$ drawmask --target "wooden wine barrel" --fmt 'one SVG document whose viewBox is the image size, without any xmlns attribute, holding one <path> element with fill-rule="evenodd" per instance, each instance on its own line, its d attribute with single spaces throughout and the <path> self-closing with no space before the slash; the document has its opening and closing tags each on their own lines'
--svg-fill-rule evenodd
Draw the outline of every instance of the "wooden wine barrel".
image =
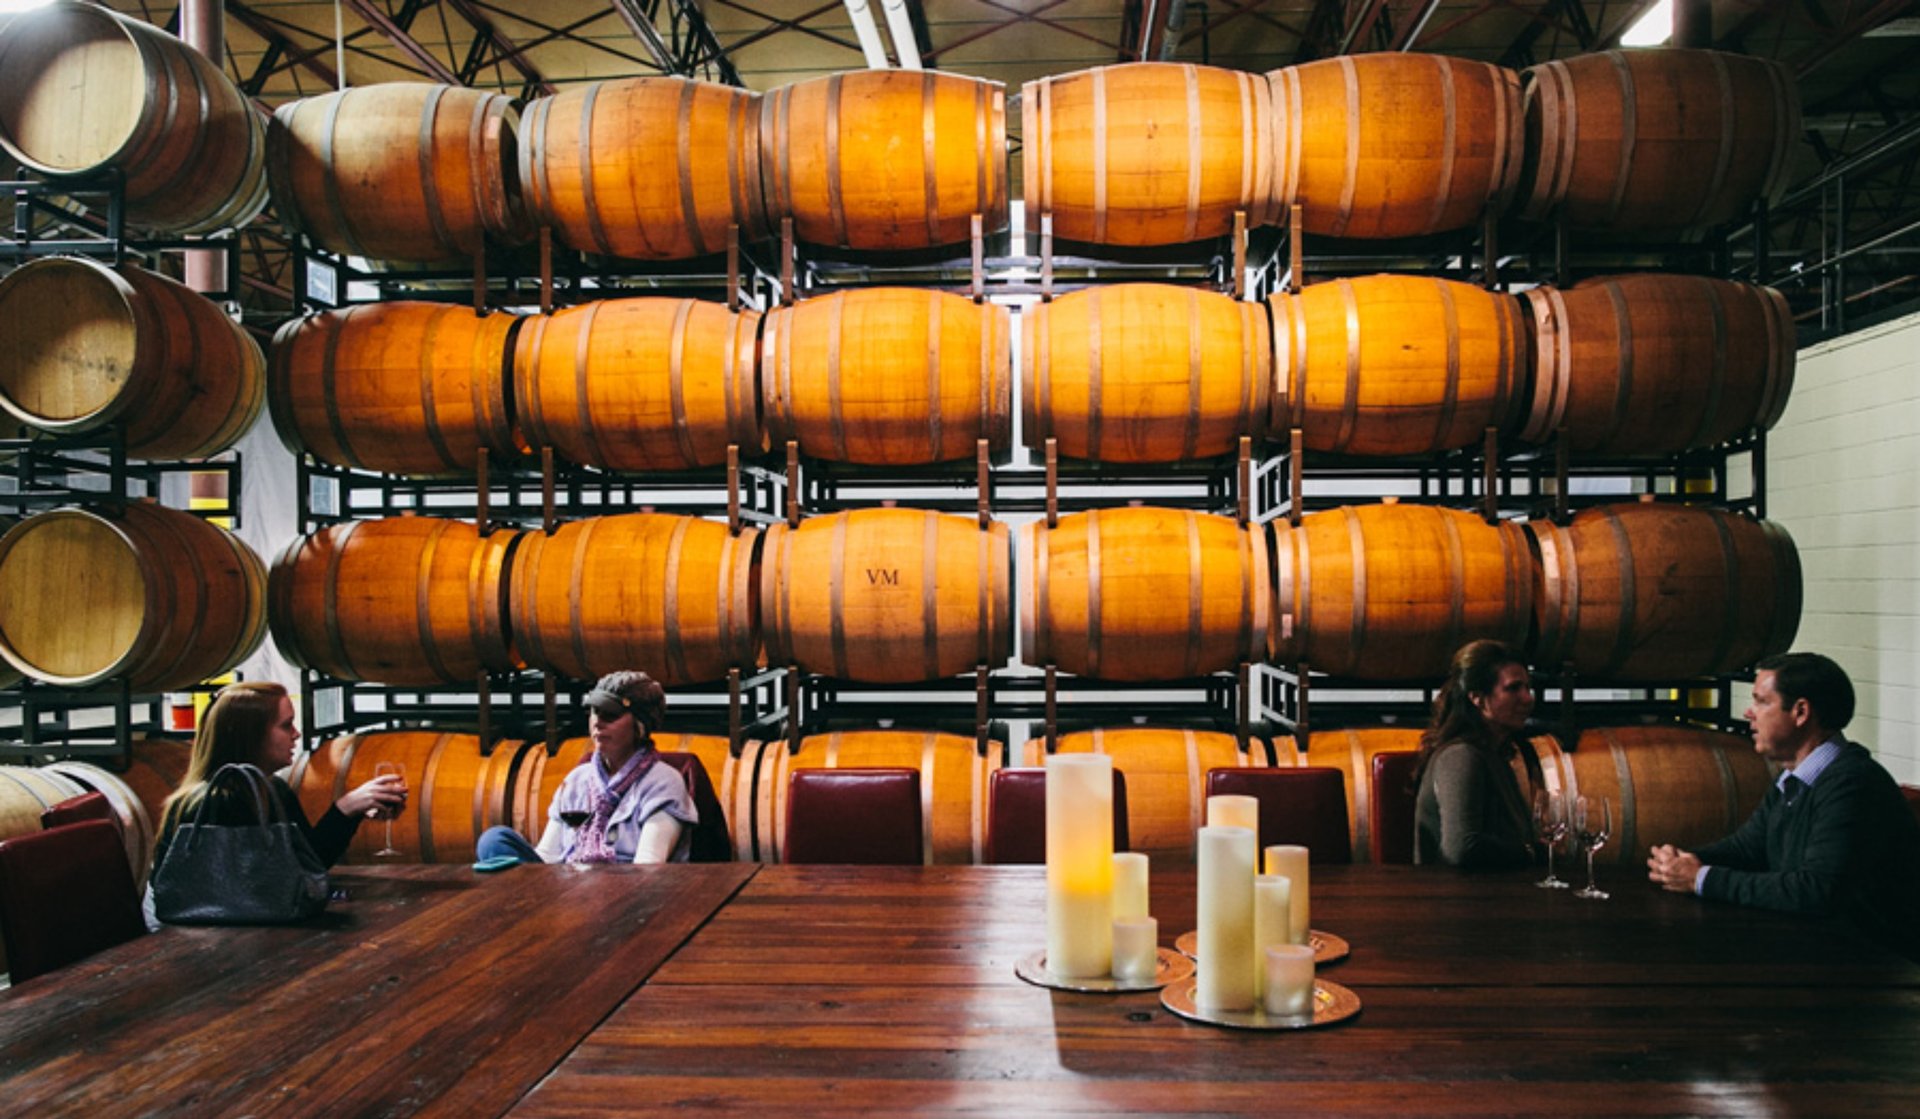
<svg viewBox="0 0 1920 1119">
<path fill-rule="evenodd" d="M 288 321 L 276 334 L 271 349 L 269 400 L 272 419 L 283 443 L 296 454 L 309 453 L 324 462 L 359 469 L 417 476 L 446 476 L 473 472 L 482 448 L 498 460 L 516 458 L 523 450 L 508 400 L 515 336 L 528 320 L 504 312 L 480 316 L 461 306 L 400 301 L 360 305 Z"/>
<path fill-rule="evenodd" d="M 153 26 L 86 2 L 60 1 L 14 16 L 0 33 L 0 72 L 10 76 L 0 91 L 0 145 L 25 166 L 59 180 L 89 178 L 115 168 L 124 174 L 124 219 L 130 226 L 160 232 L 197 234 L 246 225 L 268 202 L 262 118 L 239 88 L 201 52 Z"/>
<path fill-rule="evenodd" d="M 756 349 L 762 315 L 749 309 L 735 314 L 723 305 L 691 299 L 637 298 L 595 302 L 530 319 L 516 344 L 514 363 L 515 409 L 527 439 L 537 449 L 551 446 L 559 457 L 581 464 L 626 471 L 692 469 L 725 464 L 730 443 L 749 456 L 765 450 L 757 392 Z"/>
<path fill-rule="evenodd" d="M 184 687 L 224 672 L 253 652 L 265 634 L 265 571 L 258 558 L 238 538 L 192 515 L 142 501 L 130 503 L 117 515 L 74 508 L 57 510 L 26 519 L 0 538 L 0 655 L 31 677 L 61 686 L 80 687 L 123 676 L 136 694 Z"/>
<path fill-rule="evenodd" d="M 191 744 L 183 739 L 149 738 L 132 743 L 131 764 L 116 776 L 133 792 L 153 827 L 156 838 L 163 818 L 165 802 L 179 786 L 186 774 L 191 756 Z"/>
<path fill-rule="evenodd" d="M 47 767 L 0 766 L 0 839 L 41 831 L 40 815 L 47 808 L 88 791 L 80 783 L 65 773 Z"/>
<path fill-rule="evenodd" d="M 656 260 L 689 258 L 726 251 L 729 225 L 738 225 L 741 242 L 762 240 L 770 229 L 761 195 L 760 94 L 730 86 L 674 77 L 647 77 L 591 83 L 531 102 L 520 134 L 519 177 L 532 218 L 575 249 L 619 257 Z"/>
<path fill-rule="evenodd" d="M 586 519 L 561 526 L 554 534 L 528 533 L 512 559 L 509 597 L 511 629 L 517 650 L 530 667 L 588 681 L 612 671 L 642 666 L 665 686 L 710 681 L 725 676 L 730 667 L 752 667 L 758 643 L 758 599 L 754 592 L 760 533 L 751 528 L 734 537 L 724 524 L 684 516 L 640 513 Z"/>
<path fill-rule="evenodd" d="M 285 226 L 331 251 L 382 261 L 429 263 L 471 257 L 483 250 L 487 236 L 509 244 L 526 242 L 533 232 L 522 201 L 516 169 L 519 117 L 512 100 L 505 95 L 436 83 L 396 82 L 362 86 L 284 103 L 275 113 L 267 132 L 267 163 L 277 212 Z"/>
<path fill-rule="evenodd" d="M 978 439 L 987 439 L 993 452 L 1008 449 L 1011 423 L 1010 315 L 1006 308 L 932 290 L 882 288 L 837 293 L 776 308 L 767 314 L 761 341 L 761 386 L 767 430 L 775 445 L 794 439 L 806 455 L 827 460 L 882 465 L 912 465 L 973 458 Z"/>
<path fill-rule="evenodd" d="M 1023 437 L 1028 447 L 1041 448 L 1053 436 L 1062 455 L 1105 462 L 1165 463 L 1233 453 L 1241 436 L 1263 437 L 1273 377 L 1267 320 L 1258 305 L 1195 288 L 1140 283 L 1088 288 L 1031 306 L 1024 315 Z"/>
<path fill-rule="evenodd" d="M 1790 71 L 1773 61 L 1707 50 L 1664 48 L 1597 52 L 1537 65 L 1523 72 L 1526 149 L 1519 213 L 1530 219 L 1560 218 L 1574 228 L 1644 234 L 1693 235 L 1745 215 L 1756 198 L 1776 198 L 1785 181 L 1801 131 L 1798 94 Z"/>
<path fill-rule="evenodd" d="M 789 664 L 844 679 L 872 682 L 913 682 L 945 678 L 981 665 L 1000 666 L 1011 655 L 1010 544 L 1007 526 L 996 522 L 982 529 L 976 518 L 911 509 L 881 508 L 848 511 L 804 520 L 797 529 L 779 523 L 766 530 L 759 587 L 767 662 L 774 666 Z"/>
<path fill-rule="evenodd" d="M 1270 88 L 1261 75 L 1192 64 L 1141 62 L 1102 67 L 1027 82 L 1022 91 L 1024 197 L 1028 229 L 1039 229 L 1041 215 L 1052 214 L 1055 236 L 1083 242 L 1141 246 L 1183 243 L 1232 233 L 1235 211 L 1245 211 L 1248 227 L 1270 221 L 1274 211 L 1274 123 Z"/>
<path fill-rule="evenodd" d="M 1524 148 L 1519 74 L 1498 65 L 1432 54 L 1384 52 L 1324 59 L 1271 72 L 1276 166 L 1276 200 L 1282 221 L 1290 204 L 1301 204 L 1303 230 L 1337 237 L 1396 238 L 1462 229 L 1505 208 L 1517 184 Z"/>
<path fill-rule="evenodd" d="M 1166 858 L 1189 864 L 1194 858 L 1196 830 L 1206 822 L 1206 775 L 1210 769 L 1270 765 L 1271 755 L 1266 741 L 1253 737 L 1244 751 L 1234 735 L 1217 732 L 1148 727 L 1119 727 L 1069 733 L 1059 737 L 1055 752 L 1108 754 L 1126 780 L 1130 849 L 1156 859 Z M 1017 764 L 1028 766 L 1045 765 L 1045 739 L 1035 737 L 1024 744 Z"/>
<path fill-rule="evenodd" d="M 1308 513 L 1297 527 L 1276 527 L 1276 601 L 1271 647 L 1273 660 L 1335 675 L 1377 680 L 1442 678 L 1453 652 L 1472 639 L 1491 638 L 1525 646 L 1536 579 L 1524 528 L 1511 521 L 1491 525 L 1471 513 L 1428 506 L 1381 504 Z"/>
<path fill-rule="evenodd" d="M 970 239 L 972 215 L 981 214 L 985 234 L 1005 228 L 1009 214 L 1004 86 L 997 82 L 930 70 L 864 70 L 811 79 L 772 90 L 762 100 L 759 135 L 764 194 L 770 223 L 777 228 L 783 218 L 793 218 L 795 239 L 803 242 L 856 250 L 904 250 L 952 244 Z"/>
<path fill-rule="evenodd" d="M 290 543 L 273 565 L 268 582 L 269 623 L 276 643 L 289 662 L 336 678 L 400 685 L 473 684 L 481 672 L 509 672 L 518 668 L 507 627 L 508 570 L 523 533 L 502 528 L 482 537 L 470 522 L 430 517 L 404 516 L 334 524 Z"/>
<path fill-rule="evenodd" d="M 129 457 L 170 460 L 207 457 L 228 448 L 254 423 L 264 403 L 265 359 L 253 338 L 206 297 L 171 279 L 128 265 L 114 267 L 81 258 L 51 257 L 33 260 L 0 279 L 0 406 L 31 427 L 59 434 L 86 432 L 116 423 L 122 425 Z"/>
<path fill-rule="evenodd" d="M 1641 867 L 1652 846 L 1668 843 L 1690 851 L 1734 832 L 1762 801 L 1775 773 L 1745 737 L 1677 724 L 1594 728 L 1580 731 L 1573 752 L 1566 752 L 1554 738 L 1533 739 L 1548 789 L 1563 793 L 1569 806 L 1577 795 L 1604 796 L 1611 799 L 1614 827 L 1610 840 L 1596 855 L 1596 862 Z"/>
<path fill-rule="evenodd" d="M 1262 659 L 1271 599 L 1266 528 L 1192 511 L 1147 507 L 1106 509 L 1061 517 L 1053 530 L 1042 522 L 1021 526 L 1017 552 L 1023 659 L 1036 668 L 1051 663 L 1070 673 L 1116 680 L 1186 679 Z"/>
<path fill-rule="evenodd" d="M 1001 767 L 1004 744 L 990 741 L 983 757 L 974 738 L 951 734 L 905 730 L 865 730 L 806 736 L 795 754 L 786 740 L 749 743 L 749 754 L 758 751 L 754 820 L 760 861 L 779 862 L 785 858 L 787 804 L 791 775 L 795 769 L 886 766 L 902 766 L 920 771 L 923 863 L 927 865 L 968 865 L 981 863 L 985 844 L 989 790 L 993 772 Z"/>
<path fill-rule="evenodd" d="M 1270 426 L 1276 433 L 1299 426 L 1307 449 L 1356 455 L 1411 455 L 1477 445 L 1488 427 L 1504 429 L 1516 422 L 1524 401 L 1529 360 L 1523 312 L 1517 299 L 1469 284 L 1432 277 L 1379 275 L 1314 283 L 1296 294 L 1278 293 L 1268 300 L 1273 326 L 1274 385 Z"/>
<path fill-rule="evenodd" d="M 1620 680 L 1676 680 L 1731 671 L 1789 648 L 1798 626 L 1802 600 L 1801 567 L 1792 540 L 1782 526 L 1719 510 L 1667 504 L 1640 503 L 1603 506 L 1582 511 L 1564 528 L 1543 521 L 1530 524 L 1539 556 L 1540 578 L 1535 587 L 1536 663 L 1549 669 L 1568 664 L 1581 677 Z"/>
<path fill-rule="evenodd" d="M 738 861 L 754 861 L 751 827 L 754 786 L 754 752 L 749 748 L 737 759 L 726 736 L 657 732 L 650 737 L 659 751 L 689 753 L 698 758 L 725 813 L 734 856 Z M 569 772 L 590 758 L 593 748 L 590 738 L 571 738 L 560 743 L 551 757 L 540 743 L 532 743 L 513 780 L 513 827 L 532 843 L 537 843 L 546 829 L 551 802 Z"/>
<path fill-rule="evenodd" d="M 1784 411 L 1792 385 L 1796 350 L 1794 323 L 1784 296 L 1775 289 L 1698 276 L 1636 274 L 1589 279 L 1566 291 L 1543 287 L 1524 293 L 1531 310 L 1535 376 L 1530 410 L 1520 438 L 1543 443 L 1561 431 L 1573 451 L 1624 454 L 1666 454 L 1720 443 L 1754 429 L 1768 430 Z"/>
<path fill-rule="evenodd" d="M 362 734 L 333 739 L 308 752 L 298 754 L 289 779 L 309 820 L 316 820 L 343 795 L 376 777 L 376 766 L 384 761 L 399 766 L 410 792 L 405 807 L 392 821 L 392 845 L 399 855 L 375 856 L 387 843 L 388 828 L 385 820 L 362 820 L 342 862 L 452 863 L 473 861 L 479 835 L 491 826 L 512 824 L 510 792 L 513 774 L 529 747 L 520 741 L 500 741 L 484 757 L 477 737 L 465 734 L 406 731 Z"/>
<path fill-rule="evenodd" d="M 119 822 L 122 840 L 136 888 L 144 888 L 152 860 L 159 818 L 150 814 L 138 793 L 117 775 L 100 767 L 77 761 L 53 762 L 47 769 L 73 780 L 85 792 L 98 792 L 106 798 Z"/>
</svg>

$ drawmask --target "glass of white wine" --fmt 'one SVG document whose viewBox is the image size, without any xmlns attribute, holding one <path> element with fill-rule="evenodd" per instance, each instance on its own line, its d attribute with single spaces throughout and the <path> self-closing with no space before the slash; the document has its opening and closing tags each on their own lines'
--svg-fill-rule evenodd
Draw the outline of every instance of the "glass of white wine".
<svg viewBox="0 0 1920 1119">
<path fill-rule="evenodd" d="M 1575 891 L 1574 896 L 1595 900 L 1606 900 L 1610 894 L 1597 888 L 1594 875 L 1594 855 L 1605 847 L 1612 830 L 1611 808 L 1609 798 L 1581 796 L 1576 801 L 1574 826 L 1580 840 L 1586 851 L 1588 882 L 1585 888 Z"/>
<path fill-rule="evenodd" d="M 378 811 L 385 824 L 385 846 L 374 853 L 378 857 L 396 857 L 403 853 L 393 845 L 393 819 L 402 809 L 401 805 L 381 806 Z M 401 766 L 393 762 L 379 762 L 375 768 L 375 777 L 392 776 L 404 778 L 404 771 Z"/>
<path fill-rule="evenodd" d="M 1540 789 L 1535 792 L 1533 804 L 1533 821 L 1537 839 L 1545 848 L 1547 856 L 1547 875 L 1535 884 L 1538 888 L 1567 889 L 1572 884 L 1558 878 L 1554 872 L 1553 860 L 1556 847 L 1564 840 L 1569 830 L 1565 806 L 1561 795 L 1546 789 Z"/>
</svg>

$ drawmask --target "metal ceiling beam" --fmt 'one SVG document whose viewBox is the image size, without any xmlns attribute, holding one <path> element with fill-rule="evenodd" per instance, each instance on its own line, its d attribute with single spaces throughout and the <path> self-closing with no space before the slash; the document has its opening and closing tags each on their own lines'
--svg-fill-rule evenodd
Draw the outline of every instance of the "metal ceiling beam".
<svg viewBox="0 0 1920 1119">
<path fill-rule="evenodd" d="M 1306 33 L 1302 28 L 1286 22 L 1260 9 L 1264 0 L 1225 0 L 1226 13 L 1216 19 L 1210 19 L 1208 27 L 1209 34 L 1216 33 L 1225 25 L 1242 16 L 1250 16 L 1274 28 L 1293 36 L 1296 40 L 1303 39 Z"/>
<path fill-rule="evenodd" d="M 518 72 L 527 84 L 547 95 L 553 94 L 557 88 L 525 58 L 522 49 L 496 28 L 490 19 L 470 0 L 445 0 L 495 49 L 495 62 L 504 62 Z"/>
<path fill-rule="evenodd" d="M 676 62 L 649 16 L 641 10 L 636 0 L 612 0 L 612 8 L 654 62 L 664 73 L 673 74 L 680 72 Z"/>
<path fill-rule="evenodd" d="M 1338 37 L 1344 24 L 1344 0 L 1315 0 L 1305 32 L 1291 61 L 1295 65 L 1330 56 L 1338 45 Z"/>
<path fill-rule="evenodd" d="M 1549 0 L 1529 21 L 1528 26 L 1517 36 L 1498 60 L 1499 65 L 1515 68 L 1531 65 L 1534 60 L 1532 47 L 1547 30 L 1565 31 L 1572 35 L 1583 51 L 1594 49 L 1596 38 L 1592 25 L 1580 0 Z"/>
<path fill-rule="evenodd" d="M 726 7 L 769 21 L 769 27 L 733 44 L 727 51 L 737 51 L 743 46 L 783 30 L 799 32 L 858 53 L 858 44 L 844 40 L 814 28 L 804 26 L 805 22 L 828 12 L 841 10 L 843 6 L 841 0 L 834 0 L 792 19 L 781 19 L 768 13 L 756 10 L 734 0 L 710 0 Z"/>
<path fill-rule="evenodd" d="M 1103 40 L 1079 29 L 1040 17 L 1042 13 L 1062 5 L 1069 0 L 1048 0 L 1031 10 L 1024 12 L 993 0 L 978 0 L 982 3 L 1013 18 L 1005 22 L 992 25 L 949 42 L 924 54 L 923 61 L 931 60 L 957 48 L 1028 22 L 1036 23 L 1090 42 L 1108 51 L 1121 52 L 1125 50 L 1125 44 Z"/>
<path fill-rule="evenodd" d="M 1804 78 L 1832 59 L 1833 55 L 1859 38 L 1866 32 L 1902 14 L 1914 6 L 1916 0 L 1883 0 L 1862 15 L 1848 22 L 1819 46 L 1794 60 L 1791 65 L 1797 77 Z"/>
<path fill-rule="evenodd" d="M 379 8 L 370 0 L 344 0 L 345 5 L 382 34 L 404 54 L 418 64 L 430 76 L 448 85 L 461 85 L 459 78 L 450 67 L 417 41 L 387 13 Z"/>
<path fill-rule="evenodd" d="M 1422 0 L 1420 8 L 1410 19 L 1399 27 L 1389 45 L 1390 50 L 1403 52 L 1412 50 L 1418 39 L 1440 4 L 1440 0 Z"/>
<path fill-rule="evenodd" d="M 319 59 L 333 44 L 324 42 L 319 48 L 296 48 L 284 33 L 280 24 L 255 12 L 238 0 L 227 0 L 226 9 L 230 17 L 271 45 L 277 43 L 282 45 L 283 57 L 275 70 L 261 76 L 262 80 L 281 69 L 290 69 L 297 66 L 308 71 L 326 83 L 330 89 L 338 89 L 341 81 L 333 68 Z"/>
<path fill-rule="evenodd" d="M 1385 0 L 1364 0 L 1364 5 L 1357 17 L 1347 28 L 1343 35 L 1337 51 L 1338 55 L 1352 53 L 1355 43 L 1364 42 L 1372 31 L 1386 6 Z"/>
</svg>

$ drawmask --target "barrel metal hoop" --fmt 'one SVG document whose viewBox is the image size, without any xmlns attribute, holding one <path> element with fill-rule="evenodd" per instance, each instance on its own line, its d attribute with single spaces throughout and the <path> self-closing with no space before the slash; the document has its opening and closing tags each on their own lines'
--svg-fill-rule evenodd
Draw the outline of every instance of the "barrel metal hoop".
<svg viewBox="0 0 1920 1119">
<path fill-rule="evenodd" d="M 940 194 L 938 178 L 938 153 L 937 72 L 925 69 L 921 75 L 922 131 L 922 177 L 925 233 L 929 245 L 941 243 L 940 226 Z"/>
<path fill-rule="evenodd" d="M 847 215 L 843 189 L 840 145 L 841 103 L 843 88 L 843 75 L 837 73 L 828 78 L 826 100 L 826 119 L 824 131 L 828 199 L 835 244 L 843 248 L 850 247 Z"/>
<path fill-rule="evenodd" d="M 619 255 L 609 237 L 597 202 L 595 182 L 597 163 L 594 153 L 593 129 L 597 99 L 603 87 L 603 83 L 596 82 L 587 86 L 581 104 L 578 137 L 578 151 L 582 205 L 594 246 L 603 255 Z"/>
<path fill-rule="evenodd" d="M 1338 208 L 1328 229 L 1329 235 L 1337 237 L 1345 235 L 1353 218 L 1353 206 L 1361 173 L 1360 160 L 1363 112 L 1357 68 L 1352 56 L 1342 55 L 1338 60 L 1341 70 L 1345 96 L 1346 132 L 1346 152 Z"/>
<path fill-rule="evenodd" d="M 1087 676 L 1100 676 L 1101 642 L 1101 609 L 1102 599 L 1099 509 L 1086 512 L 1086 576 L 1088 589 L 1087 610 Z"/>
<path fill-rule="evenodd" d="M 1202 420 L 1204 380 L 1200 290 L 1190 287 L 1187 291 L 1187 313 L 1185 328 L 1188 343 L 1187 380 L 1187 413 L 1183 433 L 1180 457 L 1184 460 L 1191 460 L 1197 457 Z"/>
<path fill-rule="evenodd" d="M 683 461 L 688 468 L 695 468 L 703 465 L 692 433 L 685 392 L 685 368 L 690 319 L 697 302 L 690 298 L 680 299 L 675 308 L 670 333 L 668 373 L 673 433 Z M 732 389 L 730 376 L 723 383 L 723 393 L 730 398 Z M 731 346 L 727 364 L 731 366 Z"/>
<path fill-rule="evenodd" d="M 600 523 L 599 518 L 590 518 L 579 525 L 568 570 L 568 607 L 571 650 L 575 659 L 574 672 L 562 674 L 584 677 L 592 675 L 585 634 L 586 626 L 583 614 L 585 566 L 589 552 L 589 540 Z"/>
<path fill-rule="evenodd" d="M 436 518 L 420 552 L 415 571 L 415 627 L 426 664 L 441 680 L 452 683 L 460 679 L 449 668 L 435 641 L 432 611 L 432 593 L 434 560 L 441 540 L 454 522 Z M 477 596 L 472 581 L 470 564 L 468 593 L 469 611 Z M 478 558 L 481 550 L 477 545 L 474 550 L 474 558 Z"/>
<path fill-rule="evenodd" d="M 1460 517 L 1471 515 L 1448 510 L 1437 510 L 1446 540 L 1449 575 L 1448 649 L 1458 649 L 1464 644 L 1468 630 L 1466 615 L 1466 597 L 1468 573 L 1466 552 L 1460 533 Z"/>
<path fill-rule="evenodd" d="M 693 126 L 693 113 L 699 85 L 691 80 L 681 84 L 676 116 L 676 176 L 683 224 L 695 256 L 704 256 L 714 251 L 706 240 L 694 181 Z M 727 131 L 730 190 L 736 177 L 734 173 L 734 114 L 730 105 Z"/>
<path fill-rule="evenodd" d="M 1625 51 L 1607 51 L 1606 56 L 1615 68 L 1621 96 L 1621 134 L 1619 154 L 1620 161 L 1609 206 L 1601 224 L 1610 226 L 1617 222 L 1624 206 L 1628 186 L 1632 179 L 1637 145 L 1637 112 L 1636 89 L 1632 71 Z"/>
<path fill-rule="evenodd" d="M 1093 118 L 1092 139 L 1094 206 L 1094 227 L 1092 240 L 1097 243 L 1105 243 L 1107 239 L 1108 152 L 1109 132 L 1107 116 L 1105 68 L 1096 68 L 1091 71 Z"/>
<path fill-rule="evenodd" d="M 434 388 L 434 366 L 441 351 L 440 336 L 451 315 L 467 312 L 437 306 L 428 317 L 418 357 L 419 364 L 417 385 L 424 431 L 438 458 L 450 470 L 461 469 L 463 465 L 471 469 L 471 460 L 463 464 L 447 442 L 441 425 Z M 474 332 L 476 340 L 486 332 L 476 322 Z M 472 378 L 476 385 L 484 378 Z M 480 413 L 476 410 L 476 420 Z"/>
<path fill-rule="evenodd" d="M 926 292 L 925 297 L 927 312 L 926 341 L 926 369 L 928 461 L 937 461 L 947 458 L 943 441 L 941 386 L 943 381 L 941 364 L 942 316 L 947 297 L 940 292 Z M 972 316 L 973 325 L 982 325 L 978 313 Z M 980 369 L 977 374 L 984 379 L 987 371 Z"/>
<path fill-rule="evenodd" d="M 1185 119 L 1187 138 L 1187 189 L 1182 241 L 1190 242 L 1199 238 L 1199 219 L 1202 200 L 1204 149 L 1203 117 L 1199 86 L 1199 71 L 1193 64 L 1187 64 L 1182 67 L 1185 97 Z"/>
<path fill-rule="evenodd" d="M 1105 293 L 1102 289 L 1094 289 L 1087 294 L 1088 380 L 1087 457 L 1096 461 L 1104 459 L 1104 422 L 1103 371 L 1105 352 L 1103 344 L 1101 311 Z"/>
<path fill-rule="evenodd" d="M 1606 293 L 1612 312 L 1615 337 L 1615 392 L 1610 420 L 1603 431 L 1597 433 L 1592 445 L 1609 446 L 1626 426 L 1634 394 L 1636 356 L 1635 339 L 1631 309 L 1621 285 L 1617 280 L 1602 281 L 1602 289 Z M 1574 378 L 1569 367 L 1568 373 L 1569 393 Z M 1568 346 L 1570 352 L 1572 340 L 1569 336 Z"/>
<path fill-rule="evenodd" d="M 1615 808 L 1617 849 L 1623 851 L 1639 851 L 1641 846 L 1637 832 L 1637 793 L 1631 761 L 1622 745 L 1609 730 L 1602 730 L 1615 768 L 1619 791 L 1618 803 Z"/>
<path fill-rule="evenodd" d="M 1352 601 L 1346 658 L 1342 663 L 1350 667 L 1361 662 L 1367 631 L 1365 623 L 1368 606 L 1367 571 L 1367 547 L 1363 525 L 1355 508 L 1349 506 L 1341 509 L 1347 530 L 1349 550 L 1352 560 Z M 1320 659 L 1331 660 L 1330 652 Z"/>
<path fill-rule="evenodd" d="M 1438 448 L 1453 445 L 1449 437 L 1457 418 L 1461 393 L 1462 365 L 1462 328 L 1461 313 L 1456 298 L 1454 282 L 1435 277 L 1434 281 L 1445 321 L 1446 370 L 1440 407 L 1437 411 L 1432 447 Z"/>
<path fill-rule="evenodd" d="M 1459 145 L 1458 128 L 1458 102 L 1459 92 L 1451 60 L 1441 55 L 1427 55 L 1437 70 L 1441 90 L 1444 125 L 1442 133 L 1440 173 L 1426 227 L 1427 231 L 1444 229 L 1446 208 L 1456 199 L 1458 192 L 1454 181 L 1456 170 L 1456 153 Z M 1505 135 L 1496 130 L 1496 138 Z"/>
<path fill-rule="evenodd" d="M 675 680 L 685 681 L 697 678 L 689 669 L 679 611 L 681 578 L 686 536 L 693 525 L 701 522 L 691 517 L 677 517 L 669 541 L 663 581 L 662 610 L 662 624 L 668 670 Z M 721 594 L 720 588 L 715 586 L 716 597 Z"/>
<path fill-rule="evenodd" d="M 834 453 L 838 461 L 849 461 L 850 455 L 844 412 L 842 381 L 842 332 L 845 328 L 845 309 L 852 293 L 842 291 L 827 298 L 826 361 L 828 396 L 828 416 Z M 800 406 L 796 400 L 794 407 L 797 415 Z"/>
<path fill-rule="evenodd" d="M 1361 325 L 1357 294 L 1353 282 L 1344 278 L 1336 281 L 1345 321 L 1346 358 L 1342 405 L 1335 446 L 1349 451 L 1359 420 L 1362 354 Z M 1304 293 L 1300 329 L 1305 330 Z"/>
<path fill-rule="evenodd" d="M 326 564 L 323 581 L 323 613 L 320 621 L 336 673 L 351 680 L 363 677 L 347 652 L 343 632 L 338 622 L 340 573 L 351 537 L 368 521 L 349 521 L 320 531 L 307 540 L 316 547 L 327 547 L 323 554 Z"/>
<path fill-rule="evenodd" d="M 930 681 L 945 675 L 940 668 L 940 635 L 939 588 L 942 583 L 940 537 L 941 515 L 928 509 L 922 516 L 921 603 L 922 677 Z M 985 621 L 984 617 L 976 621 L 976 627 Z"/>
<path fill-rule="evenodd" d="M 440 104 L 450 87 L 436 84 L 430 90 L 422 109 L 417 145 L 417 167 L 424 206 L 437 242 L 449 252 L 471 252 L 479 246 L 474 243 L 464 243 L 454 232 L 447 220 L 435 170 L 437 120 Z M 470 113 L 466 134 L 469 159 L 470 194 L 476 207 L 476 216 L 484 211 L 479 194 L 478 186 L 484 161 L 478 159 L 485 120 L 486 101 L 480 97 Z"/>
<path fill-rule="evenodd" d="M 1206 622 L 1205 608 L 1204 551 L 1200 537 L 1200 523 L 1195 512 L 1186 509 L 1183 515 L 1187 547 L 1188 593 L 1188 614 L 1182 676 L 1191 677 L 1198 674 L 1203 641 L 1203 628 Z"/>
</svg>

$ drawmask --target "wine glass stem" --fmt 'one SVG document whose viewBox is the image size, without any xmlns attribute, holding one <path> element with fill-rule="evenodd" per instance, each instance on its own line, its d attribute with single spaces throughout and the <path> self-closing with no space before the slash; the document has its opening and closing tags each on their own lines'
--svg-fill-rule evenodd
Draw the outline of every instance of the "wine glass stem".
<svg viewBox="0 0 1920 1119">
<path fill-rule="evenodd" d="M 1546 877 L 1549 882 L 1554 881 L 1554 845 L 1551 841 L 1546 844 L 1547 866 L 1548 873 Z"/>
<path fill-rule="evenodd" d="M 1586 853 L 1586 857 L 1588 872 L 1588 878 L 1587 889 L 1590 893 L 1595 890 L 1594 862 L 1595 848 L 1589 847 Z"/>
</svg>

